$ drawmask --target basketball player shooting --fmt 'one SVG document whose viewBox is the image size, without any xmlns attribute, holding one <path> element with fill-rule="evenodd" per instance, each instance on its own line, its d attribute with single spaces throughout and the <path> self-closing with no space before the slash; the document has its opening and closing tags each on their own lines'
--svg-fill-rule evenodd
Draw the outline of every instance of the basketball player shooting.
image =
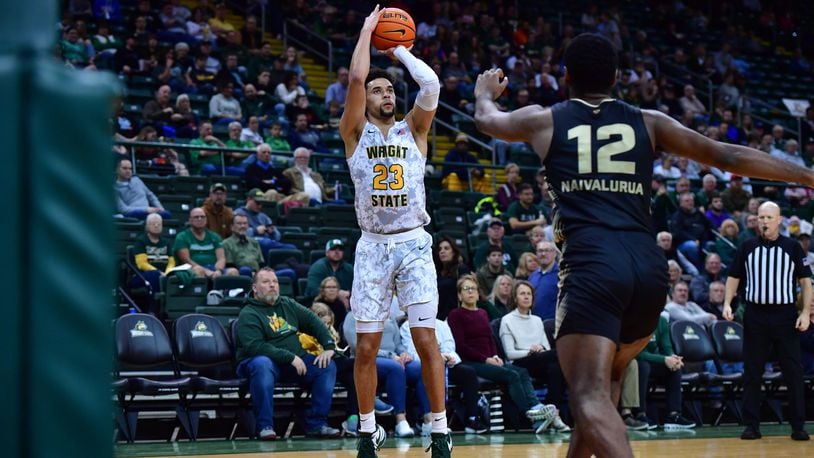
<svg viewBox="0 0 814 458">
<path fill-rule="evenodd" d="M 560 268 L 560 288 L 556 317 L 557 355 L 569 388 L 569 401 L 577 424 L 569 446 L 568 457 L 633 457 L 624 424 L 614 408 L 619 398 L 619 383 L 625 367 L 646 345 L 657 324 L 667 290 L 666 258 L 651 236 L 650 189 L 654 151 L 665 151 L 746 176 L 814 185 L 814 172 L 750 148 L 713 141 L 655 110 L 641 110 L 609 96 L 617 78 L 618 54 L 612 43 L 598 34 L 581 34 L 569 43 L 564 55 L 567 82 L 571 99 L 546 109 L 536 104 L 510 112 L 501 112 L 494 103 L 509 83 L 500 69 L 489 70 L 478 76 L 475 89 L 476 105 L 475 122 L 480 131 L 504 140 L 529 142 L 546 165 L 546 178 L 556 203 L 554 233 L 563 252 Z"/>
<path fill-rule="evenodd" d="M 358 458 L 374 457 L 386 437 L 383 429 L 375 423 L 374 404 L 377 382 L 376 358 L 393 295 L 397 296 L 400 307 L 406 311 L 413 340 L 421 361 L 422 373 L 432 413 L 431 456 L 441 458 L 451 456 L 452 443 L 447 430 L 444 367 L 434 332 L 438 301 L 435 270 L 431 254 L 432 237 L 422 228 L 431 221 L 425 209 L 424 175 L 427 151 L 427 135 L 437 108 L 440 89 L 439 80 L 431 68 L 400 45 L 380 52 L 401 62 L 420 87 L 413 109 L 399 123 L 394 119 L 396 103 L 392 79 L 387 72 L 370 69 L 371 38 L 384 12 L 377 6 L 365 21 L 351 59 L 346 107 L 339 126 L 355 191 L 355 208 L 362 235 L 356 247 L 351 306 L 355 318 L 358 341 L 354 373 L 360 413 Z"/>
</svg>

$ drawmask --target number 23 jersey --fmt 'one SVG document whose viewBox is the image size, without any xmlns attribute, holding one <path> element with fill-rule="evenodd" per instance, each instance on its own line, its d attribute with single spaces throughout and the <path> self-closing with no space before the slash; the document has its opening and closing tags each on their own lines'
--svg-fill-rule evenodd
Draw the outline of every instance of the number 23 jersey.
<svg viewBox="0 0 814 458">
<path fill-rule="evenodd" d="M 403 232 L 427 225 L 431 221 L 426 209 L 424 181 L 426 158 L 420 152 L 407 122 L 403 120 L 396 123 L 390 128 L 386 139 L 374 124 L 367 121 L 353 155 L 348 160 L 351 177 L 355 188 L 355 208 L 360 228 L 364 231 L 377 234 L 390 234 Z"/>
<path fill-rule="evenodd" d="M 546 178 L 557 208 L 554 222 L 557 238 L 567 237 L 570 231 L 584 226 L 603 227 L 614 230 L 651 232 L 650 201 L 654 153 L 641 110 L 618 100 L 606 99 L 596 106 L 578 99 L 572 99 L 552 106 L 553 126 L 552 142 L 545 160 Z"/>
</svg>

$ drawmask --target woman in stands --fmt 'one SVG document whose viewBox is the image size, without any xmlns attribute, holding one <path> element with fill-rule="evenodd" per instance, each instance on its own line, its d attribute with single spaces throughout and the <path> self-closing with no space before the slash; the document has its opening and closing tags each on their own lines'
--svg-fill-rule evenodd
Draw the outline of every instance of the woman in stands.
<svg viewBox="0 0 814 458">
<path fill-rule="evenodd" d="M 723 238 L 718 238 L 715 243 L 716 251 L 720 256 L 722 264 L 729 266 L 731 265 L 738 247 L 739 228 L 736 222 L 731 218 L 727 218 L 722 222 L 719 230 Z"/>
<path fill-rule="evenodd" d="M 564 407 L 564 397 L 565 383 L 555 350 L 547 338 L 541 318 L 531 313 L 534 302 L 534 289 L 528 281 L 519 280 L 514 283 L 510 296 L 509 307 L 512 311 L 501 319 L 499 335 L 507 359 L 517 366 L 527 369 L 531 377 L 538 381 L 544 381 L 548 387 L 547 400 L 559 408 Z M 557 416 L 550 425 L 556 432 L 566 432 L 571 429 Z"/>
<path fill-rule="evenodd" d="M 458 303 L 456 285 L 459 278 L 463 275 L 471 272 L 471 270 L 466 264 L 463 256 L 451 238 L 446 236 L 438 239 L 433 249 L 433 259 L 435 264 L 437 275 L 437 282 L 439 294 L 439 302 L 437 316 L 438 319 L 445 320 L 450 311 L 456 308 Z"/>
<path fill-rule="evenodd" d="M 525 252 L 520 256 L 515 274 L 515 280 L 527 280 L 530 275 L 540 267 L 536 256 L 534 252 Z M 540 229 L 542 231 L 541 226 Z"/>
<path fill-rule="evenodd" d="M 487 298 L 502 316 L 509 312 L 509 304 L 511 297 L 513 282 L 513 278 L 509 275 L 504 274 L 498 276 L 496 279 L 491 292 Z"/>
<path fill-rule="evenodd" d="M 314 302 L 320 302 L 328 306 L 332 312 L 335 318 L 334 324 L 339 331 L 342 332 L 344 321 L 349 309 L 349 304 L 342 301 L 339 296 L 340 285 L 337 278 L 333 276 L 328 276 L 321 281 L 318 295 L 314 298 Z"/>
<path fill-rule="evenodd" d="M 447 321 L 452 331 L 458 353 L 462 359 L 462 363 L 474 368 L 478 376 L 494 382 L 507 385 L 510 398 L 514 403 L 534 424 L 535 429 L 545 429 L 556 417 L 556 406 L 545 406 L 538 401 L 528 371 L 520 366 L 505 363 L 498 353 L 497 345 L 486 310 L 478 308 L 478 283 L 474 274 L 466 274 L 458 280 L 457 287 L 460 307 L 450 312 Z"/>
</svg>

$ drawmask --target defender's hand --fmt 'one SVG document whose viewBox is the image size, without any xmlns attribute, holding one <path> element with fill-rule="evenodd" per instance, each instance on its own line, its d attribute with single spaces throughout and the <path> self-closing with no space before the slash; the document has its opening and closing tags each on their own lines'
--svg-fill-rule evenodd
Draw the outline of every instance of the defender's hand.
<svg viewBox="0 0 814 458">
<path fill-rule="evenodd" d="M 499 69 L 490 69 L 479 75 L 478 75 L 474 91 L 475 98 L 479 98 L 481 96 L 487 96 L 493 100 L 497 99 L 504 91 L 508 84 L 508 78 L 505 78 L 502 70 L 498 68 Z"/>
<path fill-rule="evenodd" d="M 377 4 L 374 9 L 371 13 L 365 20 L 361 31 L 371 32 L 375 29 L 377 25 L 380 18 L 380 12 L 381 14 L 380 6 Z"/>
</svg>

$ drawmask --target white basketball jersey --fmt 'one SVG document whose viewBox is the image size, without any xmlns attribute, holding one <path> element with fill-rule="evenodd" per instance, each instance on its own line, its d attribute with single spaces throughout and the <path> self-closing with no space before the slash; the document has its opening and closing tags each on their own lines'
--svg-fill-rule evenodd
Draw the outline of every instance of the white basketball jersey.
<svg viewBox="0 0 814 458">
<path fill-rule="evenodd" d="M 403 120 L 390 127 L 386 140 L 374 124 L 367 121 L 355 151 L 348 161 L 350 172 L 355 188 L 355 208 L 360 228 L 364 231 L 377 234 L 390 234 L 403 232 L 430 224 L 430 218 L 426 210 L 426 201 L 424 179 L 426 159 L 418 149 L 407 122 Z"/>
</svg>

